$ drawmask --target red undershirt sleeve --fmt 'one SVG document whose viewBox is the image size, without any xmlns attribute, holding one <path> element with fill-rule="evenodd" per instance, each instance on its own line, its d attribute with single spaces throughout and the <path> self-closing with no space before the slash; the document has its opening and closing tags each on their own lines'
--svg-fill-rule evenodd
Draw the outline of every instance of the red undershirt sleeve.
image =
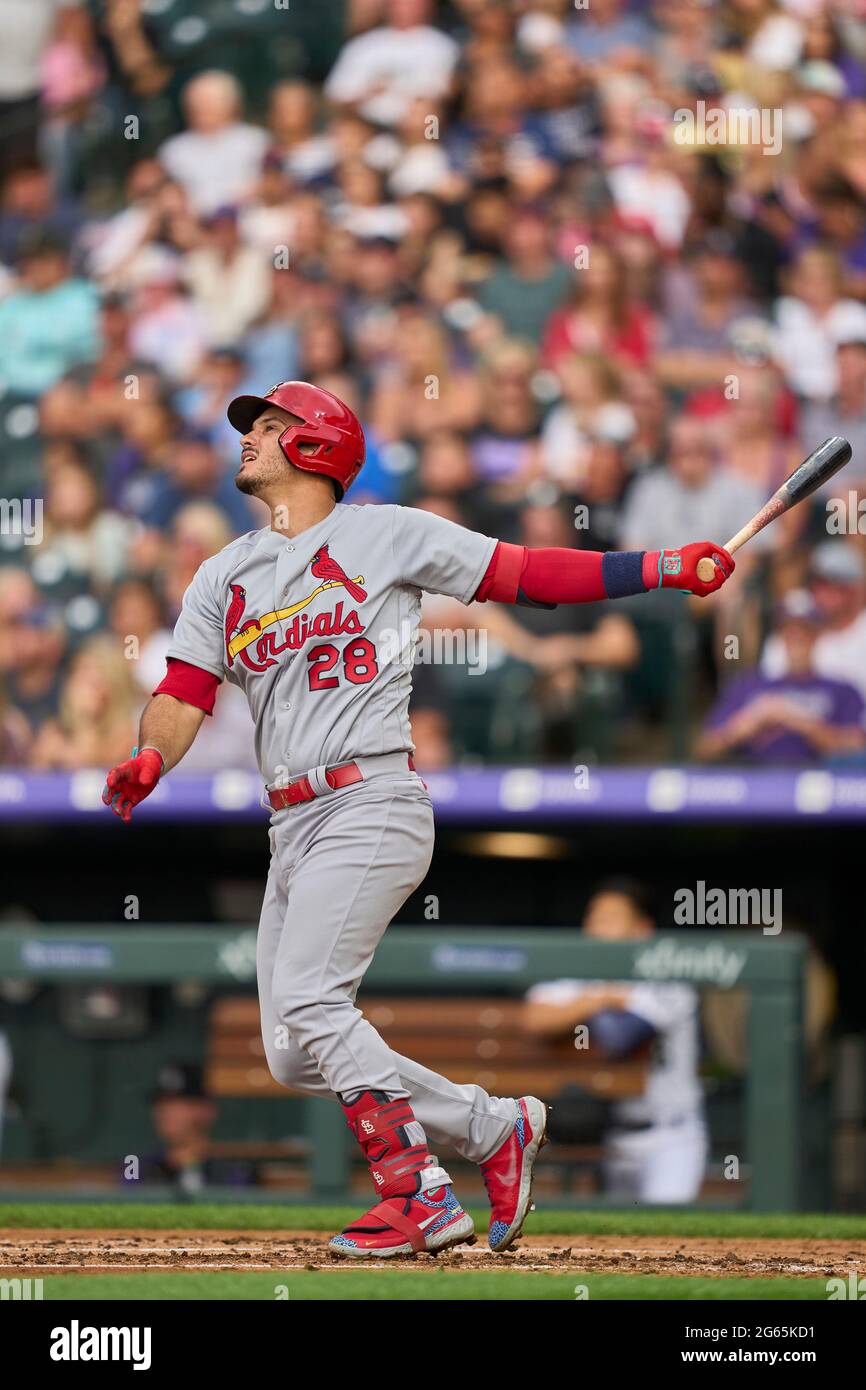
<svg viewBox="0 0 866 1390">
<path fill-rule="evenodd" d="M 589 602 L 646 592 L 648 588 L 656 586 L 655 575 L 657 564 L 645 562 L 649 552 L 596 552 L 553 547 L 534 550 L 499 541 L 475 597 L 476 601 L 493 601 L 534 606 Z"/>
<path fill-rule="evenodd" d="M 153 690 L 152 695 L 167 694 L 202 710 L 212 716 L 218 687 L 220 682 L 215 675 L 196 666 L 176 658 L 168 657 L 167 662 L 167 672 L 160 684 Z"/>
</svg>

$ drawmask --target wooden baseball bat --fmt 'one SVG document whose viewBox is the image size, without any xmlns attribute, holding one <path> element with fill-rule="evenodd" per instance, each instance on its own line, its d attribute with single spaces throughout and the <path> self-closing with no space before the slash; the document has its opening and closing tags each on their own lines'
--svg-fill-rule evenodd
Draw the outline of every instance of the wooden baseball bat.
<svg viewBox="0 0 866 1390">
<path fill-rule="evenodd" d="M 834 436 L 824 441 L 796 468 L 757 514 L 727 542 L 725 548 L 731 553 L 735 552 L 771 522 L 793 506 L 810 496 L 851 459 L 852 451 L 850 443 L 842 437 Z M 697 575 L 705 583 L 711 582 L 716 571 L 712 558 L 704 557 L 697 564 Z"/>
</svg>

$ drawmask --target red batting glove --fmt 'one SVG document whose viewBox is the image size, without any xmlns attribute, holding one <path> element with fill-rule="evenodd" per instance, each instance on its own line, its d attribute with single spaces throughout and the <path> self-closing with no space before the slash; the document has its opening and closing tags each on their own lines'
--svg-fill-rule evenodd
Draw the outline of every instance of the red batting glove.
<svg viewBox="0 0 866 1390">
<path fill-rule="evenodd" d="M 155 787 L 164 769 L 164 764 L 161 754 L 155 748 L 147 747 L 139 751 L 134 748 L 132 757 L 111 770 L 108 774 L 102 799 L 125 823 L 130 821 L 133 808 L 147 797 Z"/>
<path fill-rule="evenodd" d="M 735 570 L 735 561 L 728 551 L 718 544 L 702 541 L 685 545 L 677 550 L 646 551 L 644 555 L 643 568 L 643 579 L 647 588 L 670 588 L 704 597 L 718 590 Z M 706 557 L 710 558 L 716 567 L 713 580 L 705 583 L 697 575 L 697 562 Z"/>
</svg>

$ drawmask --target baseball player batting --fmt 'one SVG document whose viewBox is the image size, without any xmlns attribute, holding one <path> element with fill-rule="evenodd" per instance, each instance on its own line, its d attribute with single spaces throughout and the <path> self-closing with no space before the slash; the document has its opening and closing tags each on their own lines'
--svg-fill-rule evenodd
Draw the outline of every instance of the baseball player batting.
<svg viewBox="0 0 866 1390">
<path fill-rule="evenodd" d="M 442 1249 L 474 1239 L 473 1222 L 457 1199 L 450 1176 L 428 1149 L 443 1142 L 480 1167 L 491 1204 L 490 1249 L 505 1251 L 520 1234 L 530 1203 L 533 1165 L 545 1138 L 546 1106 L 535 1097 L 496 1098 L 475 1085 L 458 1085 L 391 1050 L 355 1005 L 356 993 L 389 921 L 428 873 L 434 838 L 432 802 L 413 764 L 409 714 L 411 672 L 392 635 L 418 626 L 423 589 L 459 599 L 542 606 L 616 598 L 663 586 L 708 595 L 725 583 L 735 564 L 723 547 L 702 541 L 674 551 L 595 553 L 556 548 L 532 550 L 478 534 L 426 512 L 395 505 L 353 505 L 342 500 L 365 462 L 365 438 L 356 416 L 332 394 L 305 382 L 283 382 L 261 396 L 240 396 L 228 406 L 228 419 L 242 436 L 237 488 L 266 502 L 272 525 L 237 538 L 202 564 L 186 593 L 167 656 L 167 673 L 144 710 L 134 756 L 109 772 L 103 799 L 123 821 L 188 751 L 225 678 L 245 691 L 254 723 L 256 755 L 271 812 L 269 870 L 258 933 L 257 968 L 263 1041 L 271 1073 L 286 1088 L 337 1098 L 369 1164 L 378 1200 L 329 1244 L 335 1256 L 376 1259 Z M 710 582 L 698 578 L 697 563 L 708 556 L 714 564 Z"/>
</svg>

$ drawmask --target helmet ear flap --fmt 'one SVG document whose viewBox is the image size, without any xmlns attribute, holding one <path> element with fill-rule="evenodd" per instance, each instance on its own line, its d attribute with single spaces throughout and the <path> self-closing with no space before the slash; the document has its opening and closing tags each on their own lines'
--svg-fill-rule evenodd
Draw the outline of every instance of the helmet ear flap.
<svg viewBox="0 0 866 1390">
<path fill-rule="evenodd" d="M 289 450 L 290 439 L 289 437 L 295 429 L 295 425 L 289 424 L 279 437 L 279 445 L 282 452 L 287 461 L 291 463 L 292 461 Z"/>
<path fill-rule="evenodd" d="M 299 424 L 289 424 L 279 438 L 280 447 L 288 463 L 305 471 L 318 472 L 314 464 L 325 460 L 334 450 L 333 442 L 326 439 L 296 439 L 296 433 L 303 430 L 303 422 Z M 329 476 L 332 483 L 337 501 L 341 501 L 346 492 L 340 481 L 326 472 L 322 476 Z M 308 453 L 302 453 L 299 446 L 304 443 L 316 446 Z"/>
</svg>

